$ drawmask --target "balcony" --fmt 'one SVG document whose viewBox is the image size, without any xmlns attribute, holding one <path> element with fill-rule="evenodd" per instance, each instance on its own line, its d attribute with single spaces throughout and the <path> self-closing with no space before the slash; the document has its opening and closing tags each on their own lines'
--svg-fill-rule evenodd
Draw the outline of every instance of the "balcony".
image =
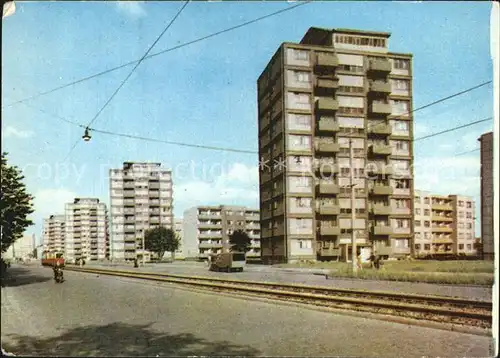
<svg viewBox="0 0 500 358">
<path fill-rule="evenodd" d="M 372 102 L 372 103 L 369 108 L 370 109 L 370 113 L 375 114 L 390 115 L 392 112 L 391 105 L 388 103 Z"/>
<path fill-rule="evenodd" d="M 374 81 L 369 83 L 369 91 L 373 93 L 381 93 L 388 94 L 392 91 L 390 83 L 385 81 Z"/>
<path fill-rule="evenodd" d="M 325 68 L 332 69 L 338 66 L 338 59 L 336 55 L 332 53 L 318 53 L 316 59 L 316 64 L 315 64 L 317 68 Z"/>
<path fill-rule="evenodd" d="M 334 112 L 338 110 L 339 104 L 338 106 L 338 101 L 332 98 L 329 98 L 325 97 L 323 98 L 319 98 L 316 102 L 316 110 L 320 112 Z"/>
<path fill-rule="evenodd" d="M 326 119 L 321 119 L 320 117 L 320 119 L 317 123 L 317 129 L 318 131 L 327 132 L 337 132 L 341 129 L 340 128 L 339 124 L 335 121 L 330 120 Z"/>
<path fill-rule="evenodd" d="M 201 219 L 221 219 L 221 217 L 220 212 L 214 213 L 209 213 L 205 212 L 203 213 L 199 213 L 198 218 Z"/>
<path fill-rule="evenodd" d="M 338 79 L 330 77 L 317 77 L 314 83 L 314 87 L 316 91 L 332 93 L 334 89 L 338 88 Z"/>
<path fill-rule="evenodd" d="M 201 248 L 221 248 L 224 246 L 220 243 L 207 243 L 203 242 L 198 245 L 200 249 Z"/>
<path fill-rule="evenodd" d="M 315 145 L 315 151 L 317 152 L 330 153 L 335 152 L 339 152 L 340 150 L 340 146 L 339 144 L 332 141 L 333 142 L 316 142 Z"/>
<path fill-rule="evenodd" d="M 317 190 L 319 194 L 338 194 L 340 191 L 338 184 L 333 183 L 329 183 L 321 182 L 317 184 Z"/>
<path fill-rule="evenodd" d="M 388 59 L 384 58 L 385 59 L 379 58 L 381 59 L 371 59 L 368 64 L 368 72 L 373 72 L 384 73 L 386 74 L 391 72 L 392 70 L 392 66 Z"/>
<path fill-rule="evenodd" d="M 392 235 L 393 233 L 392 227 L 388 226 L 378 225 L 376 225 L 372 227 L 372 231 L 373 235 L 380 236 L 385 236 Z"/>
<path fill-rule="evenodd" d="M 377 204 L 373 205 L 370 208 L 371 213 L 375 215 L 385 215 L 383 216 L 391 215 L 392 211 L 392 210 L 391 206 L 387 205 L 375 205 Z"/>
<path fill-rule="evenodd" d="M 336 226 L 332 226 L 322 225 L 320 227 L 320 235 L 325 236 L 336 236 L 340 235 L 340 227 Z"/>
<path fill-rule="evenodd" d="M 433 238 L 432 240 L 432 244 L 453 244 L 453 242 L 452 238 L 448 238 L 444 237 L 446 238 Z"/>
<path fill-rule="evenodd" d="M 370 146 L 370 152 L 372 153 L 370 154 L 387 156 L 392 154 L 392 148 L 390 145 L 384 144 L 374 144 Z"/>
<path fill-rule="evenodd" d="M 391 135 L 392 133 L 392 126 L 384 123 L 385 124 L 379 124 L 368 128 L 368 133 L 371 134 L 387 135 Z"/>
<path fill-rule="evenodd" d="M 394 190 L 393 189 L 390 185 L 375 185 L 370 189 L 370 193 L 374 195 L 392 195 Z"/>
<path fill-rule="evenodd" d="M 321 215 L 339 215 L 340 213 L 340 208 L 338 205 L 334 204 L 328 204 L 326 205 L 320 205 L 316 208 L 316 212 L 320 214 Z"/>
<path fill-rule="evenodd" d="M 431 217 L 432 221 L 436 221 L 451 222 L 453 221 L 453 218 L 450 216 L 436 215 L 432 215 Z"/>
<path fill-rule="evenodd" d="M 453 228 L 448 226 L 433 226 L 432 228 L 432 232 L 440 232 L 451 233 L 453 230 Z"/>
<path fill-rule="evenodd" d="M 375 162 L 375 165 L 369 166 L 367 166 L 366 170 L 369 174 L 380 175 L 393 175 L 393 169 L 390 167 L 381 165 L 377 165 Z"/>
<path fill-rule="evenodd" d="M 453 211 L 453 209 L 451 205 L 447 204 L 442 204 L 432 203 L 432 209 L 435 210 L 452 211 Z"/>
<path fill-rule="evenodd" d="M 340 256 L 341 254 L 341 249 L 339 248 L 330 247 L 326 248 L 322 247 L 317 250 L 320 256 Z"/>
<path fill-rule="evenodd" d="M 339 168 L 338 167 L 335 163 L 331 162 L 326 162 L 316 161 L 313 166 L 315 171 L 324 174 L 328 173 L 329 174 L 334 174 L 339 172 Z"/>
<path fill-rule="evenodd" d="M 393 207 L 392 210 L 393 215 L 409 215 L 411 214 L 411 210 L 410 208 L 400 207 Z"/>
</svg>

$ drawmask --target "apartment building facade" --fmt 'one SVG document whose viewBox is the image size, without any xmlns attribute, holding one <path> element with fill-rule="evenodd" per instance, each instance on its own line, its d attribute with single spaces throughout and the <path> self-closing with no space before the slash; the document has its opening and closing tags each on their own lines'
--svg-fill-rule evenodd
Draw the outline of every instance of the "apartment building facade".
<svg viewBox="0 0 500 358">
<path fill-rule="evenodd" d="M 196 258 L 204 260 L 211 254 L 215 254 L 223 252 L 228 252 L 230 248 L 229 238 L 232 233 L 237 230 L 242 230 L 246 232 L 252 240 L 250 249 L 247 253 L 247 259 L 260 259 L 260 222 L 259 211 L 242 206 L 232 206 L 221 205 L 217 206 L 200 206 L 191 208 L 185 211 L 183 216 L 184 254 L 186 258 Z"/>
<path fill-rule="evenodd" d="M 81 259 L 88 261 L 104 260 L 109 258 L 108 215 L 107 208 L 105 203 L 101 203 L 98 198 L 75 198 L 73 202 L 65 204 L 65 257 L 69 262 Z"/>
<path fill-rule="evenodd" d="M 124 162 L 122 169 L 110 169 L 111 241 L 111 250 L 110 255 L 113 260 L 125 260 L 130 261 L 143 255 L 150 258 L 150 253 L 143 249 L 142 240 L 145 230 L 162 226 L 173 230 L 173 210 L 172 177 L 171 170 L 162 168 L 160 163 L 146 163 Z"/>
<path fill-rule="evenodd" d="M 44 218 L 43 233 L 43 251 L 51 253 L 64 253 L 65 249 L 65 214 L 59 214 L 57 215 L 52 215 L 45 219 Z"/>
<path fill-rule="evenodd" d="M 493 171 L 494 167 L 493 156 L 493 132 L 483 134 L 479 139 L 480 144 L 481 162 L 481 230 L 482 255 L 485 260 L 494 260 L 494 204 L 494 187 Z"/>
<path fill-rule="evenodd" d="M 24 235 L 19 239 L 14 242 L 2 256 L 3 258 L 8 259 L 19 259 L 24 260 L 29 259 L 35 257 L 35 251 L 36 245 L 35 238 L 35 234 L 30 235 Z"/>
<path fill-rule="evenodd" d="M 473 198 L 464 196 L 454 195 L 444 196 L 422 191 L 415 191 L 414 206 L 415 210 L 414 223 L 414 252 L 416 257 L 445 254 L 452 255 L 476 255 L 475 236 L 475 204 Z"/>
<path fill-rule="evenodd" d="M 183 241 L 184 243 L 183 224 L 183 220 L 181 219 L 174 219 L 174 230 L 179 240 L 179 246 L 175 253 L 175 257 L 178 258 L 184 258 L 184 246 Z"/>
<path fill-rule="evenodd" d="M 354 229 L 359 253 L 366 257 L 374 250 L 382 256 L 398 256 L 410 254 L 413 235 L 413 165 L 412 73 L 412 55 L 388 52 L 389 33 L 352 30 L 310 28 L 299 43 L 283 43 L 275 54 L 258 80 L 259 143 L 260 169 L 260 197 L 263 261 L 286 262 L 304 259 L 315 260 L 348 259 L 351 255 L 351 236 Z M 355 220 L 351 221 L 350 178 L 351 168 L 355 177 L 353 182 L 355 194 Z M 354 163 L 350 169 L 350 147 Z"/>
</svg>

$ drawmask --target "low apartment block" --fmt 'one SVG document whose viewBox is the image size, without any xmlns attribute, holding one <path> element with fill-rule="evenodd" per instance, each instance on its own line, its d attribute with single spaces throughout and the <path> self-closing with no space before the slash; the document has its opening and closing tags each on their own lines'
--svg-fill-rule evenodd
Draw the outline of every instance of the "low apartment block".
<svg viewBox="0 0 500 358">
<path fill-rule="evenodd" d="M 130 261 L 144 254 L 147 258 L 151 254 L 142 248 L 142 240 L 145 230 L 162 226 L 173 230 L 173 212 L 172 179 L 171 171 L 161 167 L 161 163 L 143 163 L 125 162 L 122 169 L 110 169 L 111 219 L 111 259 L 116 260 L 125 260 Z"/>
<path fill-rule="evenodd" d="M 432 194 L 428 192 L 420 191 L 416 191 L 414 200 L 415 208 L 414 219 L 415 227 L 414 248 L 414 253 L 416 257 L 429 255 L 448 254 L 456 255 L 460 254 L 471 255 L 476 255 L 475 240 L 475 205 L 473 199 L 469 197 L 454 195 L 445 196 Z"/>
<path fill-rule="evenodd" d="M 43 233 L 43 250 L 50 253 L 65 253 L 65 215 L 52 215 L 44 220 Z"/>
<path fill-rule="evenodd" d="M 229 206 L 222 205 L 218 206 L 204 206 L 194 207 L 185 211 L 183 219 L 184 251 L 185 257 L 207 259 L 210 254 L 215 254 L 223 252 L 228 252 L 230 249 L 229 237 L 235 230 L 242 230 L 246 232 L 252 240 L 250 251 L 247 252 L 247 259 L 260 259 L 260 222 L 259 211 L 240 206 Z"/>
<path fill-rule="evenodd" d="M 108 219 L 107 207 L 96 198 L 75 198 L 73 203 L 67 203 L 65 207 L 65 256 L 68 261 L 74 261 L 80 259 L 87 261 L 92 261 L 103 260 L 109 258 Z"/>
<path fill-rule="evenodd" d="M 350 260 L 352 250 L 351 239 L 354 231 L 358 253 L 367 258 L 373 250 L 386 258 L 409 255 L 413 237 L 413 165 L 412 70 L 412 54 L 389 52 L 390 33 L 357 30 L 310 28 L 299 43 L 283 43 L 276 52 L 257 81 L 258 93 L 260 181 L 260 204 L 262 235 L 262 256 L 264 262 L 288 262 L 300 260 Z M 355 199 L 351 205 L 351 172 L 355 177 L 353 184 Z M 356 217 L 351 219 L 353 209 Z"/>
</svg>

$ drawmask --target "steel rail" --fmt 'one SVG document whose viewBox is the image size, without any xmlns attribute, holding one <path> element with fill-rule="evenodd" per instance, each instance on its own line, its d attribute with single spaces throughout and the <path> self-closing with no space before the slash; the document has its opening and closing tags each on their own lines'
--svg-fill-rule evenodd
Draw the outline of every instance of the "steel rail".
<svg viewBox="0 0 500 358">
<path fill-rule="evenodd" d="M 245 281 L 234 281 L 217 279 L 213 280 L 207 277 L 199 278 L 191 276 L 169 275 L 150 273 L 142 273 L 119 270 L 109 270 L 65 267 L 71 271 L 99 274 L 164 282 L 200 287 L 233 292 L 241 292 L 263 296 L 269 296 L 281 299 L 285 298 L 310 304 L 319 303 L 330 305 L 347 305 L 362 308 L 381 309 L 393 315 L 400 315 L 406 313 L 423 314 L 427 320 L 439 320 L 443 317 L 455 319 L 470 319 L 491 325 L 491 311 L 483 312 L 476 312 L 448 307 L 443 307 L 449 297 L 443 297 L 440 306 L 432 306 L 402 302 L 390 302 L 386 300 L 347 297 L 313 293 L 283 290 L 282 288 L 298 287 L 295 285 L 265 284 L 274 288 L 266 288 L 258 287 L 261 282 Z M 318 288 L 303 285 L 301 289 L 305 287 L 316 289 Z M 363 293 L 368 296 L 372 293 L 368 291 Z M 431 318 L 427 315 L 436 315 Z M 206 281 L 217 281 L 215 283 Z"/>
<path fill-rule="evenodd" d="M 492 310 L 492 302 L 463 299 L 462 298 L 404 293 L 376 291 L 371 291 L 337 288 L 325 286 L 315 286 L 300 284 L 295 284 L 271 282 L 264 282 L 244 280 L 233 280 L 214 277 L 202 276 L 193 276 L 163 273 L 147 272 L 140 272 L 128 270 L 111 270 L 88 268 L 75 268 L 79 271 L 86 270 L 99 270 L 103 272 L 119 272 L 133 275 L 138 274 L 150 276 L 179 278 L 184 279 L 236 284 L 248 285 L 266 287 L 275 287 L 292 289 L 296 290 L 299 289 L 330 294 L 342 294 L 356 296 L 368 296 L 396 300 L 421 301 L 419 302 L 427 304 L 429 303 L 443 305 L 449 305 L 472 307 L 478 309 Z"/>
</svg>

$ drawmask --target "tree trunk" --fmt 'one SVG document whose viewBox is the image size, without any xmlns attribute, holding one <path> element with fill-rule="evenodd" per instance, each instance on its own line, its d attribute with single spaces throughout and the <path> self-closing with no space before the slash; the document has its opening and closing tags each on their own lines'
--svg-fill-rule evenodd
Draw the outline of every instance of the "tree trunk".
<svg viewBox="0 0 500 358">
<path fill-rule="evenodd" d="M 172 251 L 171 252 L 171 257 L 173 263 L 175 260 L 175 250 L 174 250 Z"/>
</svg>

